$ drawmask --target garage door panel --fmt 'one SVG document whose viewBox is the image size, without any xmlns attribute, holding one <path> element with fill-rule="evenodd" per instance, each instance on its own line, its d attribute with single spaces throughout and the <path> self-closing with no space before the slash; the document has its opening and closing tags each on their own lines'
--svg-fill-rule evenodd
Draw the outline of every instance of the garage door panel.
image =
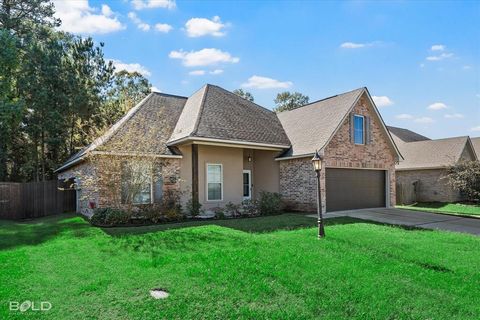
<svg viewBox="0 0 480 320">
<path fill-rule="evenodd" d="M 326 168 L 326 192 L 327 212 L 365 208 L 381 207 L 385 207 L 385 171 L 381 170 L 338 169 L 336 168 Z"/>
</svg>

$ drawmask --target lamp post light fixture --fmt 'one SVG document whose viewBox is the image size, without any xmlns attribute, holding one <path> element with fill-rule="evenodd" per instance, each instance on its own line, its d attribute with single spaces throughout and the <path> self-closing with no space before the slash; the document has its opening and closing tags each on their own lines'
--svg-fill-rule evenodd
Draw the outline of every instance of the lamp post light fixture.
<svg viewBox="0 0 480 320">
<path fill-rule="evenodd" d="M 320 181 L 322 166 L 322 157 L 319 155 L 318 150 L 316 150 L 313 159 L 312 157 L 312 162 L 317 179 L 317 202 L 318 224 L 318 238 L 324 238 L 325 236 L 324 226 L 323 221 L 322 210 L 321 185 Z"/>
</svg>

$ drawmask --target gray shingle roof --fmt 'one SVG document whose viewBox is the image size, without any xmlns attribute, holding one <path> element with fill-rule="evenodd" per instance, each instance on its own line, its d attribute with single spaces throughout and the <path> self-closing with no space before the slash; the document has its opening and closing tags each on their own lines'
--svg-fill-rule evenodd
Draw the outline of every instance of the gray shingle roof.
<svg viewBox="0 0 480 320">
<path fill-rule="evenodd" d="M 134 107 L 102 136 L 93 141 L 92 143 L 68 159 L 56 172 L 65 170 L 84 158 L 90 152 L 94 151 L 99 151 L 121 153 L 127 153 L 165 155 L 171 155 L 178 154 L 178 150 L 166 147 L 166 142 L 170 136 L 181 113 L 187 98 L 183 97 L 159 93 L 151 93 L 144 99 Z"/>
<path fill-rule="evenodd" d="M 182 113 L 171 137 L 168 142 L 172 144 L 181 139 L 192 137 L 197 137 L 246 142 L 283 146 L 289 146 L 290 142 L 280 122 L 275 113 L 226 90 L 214 85 L 206 85 L 189 98 Z"/>
<path fill-rule="evenodd" d="M 429 138 L 412 131 L 404 128 L 395 127 L 391 126 L 387 126 L 387 128 L 392 135 L 395 136 L 404 142 L 412 142 L 419 141 L 430 140 Z"/>
<path fill-rule="evenodd" d="M 446 167 L 455 164 L 459 159 L 469 140 L 468 136 L 461 137 L 458 137 L 434 140 L 428 140 L 404 143 L 399 143 L 398 146 L 404 158 L 396 167 L 397 170 L 403 170 L 427 168 L 437 168 Z"/>
<path fill-rule="evenodd" d="M 322 149 L 327 143 L 349 111 L 365 90 L 365 88 L 360 88 L 355 90 L 317 101 L 296 109 L 279 113 L 278 117 L 284 129 L 292 144 L 291 149 L 281 157 L 295 156 L 313 154 L 316 149 Z"/>
<path fill-rule="evenodd" d="M 480 137 L 474 137 L 476 138 L 471 138 L 471 139 L 473 146 L 474 149 L 477 156 L 478 157 L 480 157 Z"/>
</svg>

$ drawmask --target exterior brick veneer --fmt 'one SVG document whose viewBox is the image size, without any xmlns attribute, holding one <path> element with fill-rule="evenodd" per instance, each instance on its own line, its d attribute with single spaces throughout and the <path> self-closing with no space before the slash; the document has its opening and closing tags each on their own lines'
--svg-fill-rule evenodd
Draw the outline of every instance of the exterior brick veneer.
<svg viewBox="0 0 480 320">
<path fill-rule="evenodd" d="M 414 182 L 418 181 L 415 193 L 417 202 L 452 202 L 464 200 L 460 193 L 449 186 L 445 177 L 446 173 L 446 169 L 428 169 L 426 170 L 402 170 L 396 172 L 396 178 L 398 183 L 404 185 L 412 186 Z"/>
<path fill-rule="evenodd" d="M 364 94 L 354 107 L 353 113 L 371 117 L 371 127 L 372 143 L 364 145 L 356 145 L 350 141 L 350 129 L 349 116 L 344 122 L 325 148 L 324 153 L 324 167 L 348 168 L 357 169 L 377 169 L 386 170 L 389 178 L 389 205 L 394 207 L 396 198 L 395 189 L 395 152 L 389 144 L 387 135 L 381 127 L 381 123 L 376 116 L 372 106 Z M 310 211 L 316 210 L 316 177 L 311 162 L 311 155 L 310 157 L 280 161 L 280 192 L 288 207 L 295 210 Z M 325 170 L 322 170 L 321 182 L 322 192 L 322 205 L 324 212 L 326 207 L 325 186 Z"/>
<path fill-rule="evenodd" d="M 124 161 L 138 161 L 138 158 L 121 156 L 107 156 L 106 155 L 93 157 L 81 164 L 59 174 L 58 179 L 72 179 L 76 177 L 80 177 L 76 182 L 77 194 L 79 202 L 79 212 L 90 217 L 92 210 L 89 206 L 90 201 L 94 203 L 96 207 L 101 208 L 108 207 L 121 208 L 126 209 L 127 205 L 121 203 L 121 163 Z M 147 158 L 153 165 L 153 176 L 163 176 L 163 191 L 175 190 L 180 192 L 180 159 L 152 158 Z M 141 160 L 148 160 L 144 156 Z"/>
</svg>

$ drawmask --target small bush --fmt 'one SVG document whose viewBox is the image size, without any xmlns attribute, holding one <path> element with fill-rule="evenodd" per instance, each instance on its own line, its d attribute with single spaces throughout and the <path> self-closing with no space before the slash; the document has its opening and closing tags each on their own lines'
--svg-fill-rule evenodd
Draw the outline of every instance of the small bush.
<svg viewBox="0 0 480 320">
<path fill-rule="evenodd" d="M 258 201 L 247 199 L 248 200 L 244 200 L 241 205 L 241 210 L 242 216 L 258 216 L 260 213 L 258 203 Z"/>
<path fill-rule="evenodd" d="M 279 193 L 275 193 L 267 192 L 262 191 L 260 194 L 260 197 L 258 201 L 258 208 L 259 210 L 261 215 L 272 215 L 281 213 L 282 209 L 282 202 L 281 197 Z"/>
<path fill-rule="evenodd" d="M 469 201 L 476 202 L 480 201 L 480 161 L 470 161 L 466 162 L 461 162 L 454 166 L 449 167 L 447 170 L 447 176 L 448 182 L 453 188 L 457 190 L 469 200 Z"/>
<path fill-rule="evenodd" d="M 143 206 L 139 208 L 138 217 L 144 220 L 145 221 L 149 221 L 153 223 L 157 223 L 162 222 L 166 220 L 162 209 L 159 205 L 143 205 Z"/>
<path fill-rule="evenodd" d="M 213 209 L 214 215 L 215 213 L 215 218 L 219 219 L 223 219 L 225 218 L 225 214 L 224 209 L 220 207 L 217 207 Z"/>
<path fill-rule="evenodd" d="M 174 208 L 167 209 L 165 210 L 164 215 L 167 221 L 179 221 L 184 219 L 184 217 L 178 207 L 172 207 Z"/>
<path fill-rule="evenodd" d="M 91 223 L 95 225 L 99 225 L 110 226 L 118 225 L 127 224 L 130 220 L 131 215 L 123 210 L 111 208 L 102 208 L 98 209 L 95 209 L 93 214 L 91 218 Z"/>
<path fill-rule="evenodd" d="M 186 209 L 187 213 L 193 217 L 195 217 L 203 213 L 202 206 L 202 204 L 197 200 L 189 199 L 186 204 Z"/>
<path fill-rule="evenodd" d="M 236 217 L 240 216 L 240 205 L 235 204 L 231 202 L 228 202 L 225 207 L 225 215 L 228 216 L 232 217 Z"/>
</svg>

